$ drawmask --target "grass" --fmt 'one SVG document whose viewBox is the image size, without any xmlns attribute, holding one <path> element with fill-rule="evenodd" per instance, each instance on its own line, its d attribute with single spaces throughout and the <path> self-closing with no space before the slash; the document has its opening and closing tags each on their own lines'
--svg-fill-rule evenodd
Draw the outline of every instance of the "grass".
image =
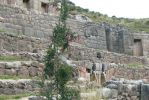
<svg viewBox="0 0 149 100">
<path fill-rule="evenodd" d="M 81 95 L 81 100 L 100 100 L 101 98 L 101 96 L 99 92 L 97 92 L 97 89 L 89 89 L 87 90 L 81 90 L 81 93 L 84 93 L 84 95 Z M 92 94 L 96 93 L 95 94 L 95 95 Z M 85 96 L 85 94 L 86 94 L 86 95 Z M 90 94 L 90 95 L 89 96 L 89 94 Z"/>
<path fill-rule="evenodd" d="M 0 32 L 5 32 L 5 30 L 4 29 L 0 29 Z"/>
<path fill-rule="evenodd" d="M 17 80 L 22 79 L 22 77 L 9 75 L 0 75 L 0 79 L 10 79 Z M 37 76 L 35 77 L 28 77 L 24 79 L 27 79 L 40 80 L 41 78 Z"/>
<path fill-rule="evenodd" d="M 19 100 L 20 98 L 27 97 L 32 95 L 36 95 L 37 94 L 29 93 L 25 93 L 23 94 L 11 95 L 0 95 L 0 100 Z"/>
<path fill-rule="evenodd" d="M 18 56 L 8 56 L 4 55 L 6 56 L 0 55 L 0 61 L 27 61 L 28 59 L 24 57 Z"/>
<path fill-rule="evenodd" d="M 131 68 L 139 68 L 143 67 L 143 65 L 139 63 L 132 63 L 128 64 L 128 67 Z"/>
</svg>

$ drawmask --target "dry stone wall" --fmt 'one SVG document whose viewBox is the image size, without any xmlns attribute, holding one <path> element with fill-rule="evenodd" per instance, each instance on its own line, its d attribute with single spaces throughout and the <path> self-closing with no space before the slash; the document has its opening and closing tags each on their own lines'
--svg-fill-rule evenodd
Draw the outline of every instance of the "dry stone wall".
<svg viewBox="0 0 149 100">
<path fill-rule="evenodd" d="M 105 23 L 97 24 L 90 22 L 83 22 L 73 19 L 69 18 L 67 22 L 69 27 L 71 28 L 73 32 L 77 33 L 75 42 L 86 45 L 87 47 L 99 49 L 103 50 L 107 50 L 112 52 L 123 53 L 131 55 L 133 55 L 134 50 L 134 39 L 139 39 L 142 41 L 142 45 L 143 53 L 141 56 L 147 56 L 149 53 L 147 43 L 148 45 L 148 35 L 143 33 L 144 34 L 138 35 L 134 33 L 134 34 L 126 28 L 122 26 L 118 25 L 110 25 Z M 27 10 L 20 7 L 15 7 L 8 5 L 4 5 L 0 4 L 0 31 L 5 31 L 12 34 L 19 35 L 25 35 L 30 37 L 45 38 L 50 40 L 50 38 L 52 35 L 52 31 L 56 24 L 58 20 L 58 16 L 53 16 L 49 14 L 51 13 L 39 13 L 33 10 Z"/>
<path fill-rule="evenodd" d="M 0 95 L 4 94 L 9 95 L 13 95 L 20 94 L 23 93 L 21 94 L 26 93 L 39 92 L 40 86 L 38 83 L 40 83 L 38 81 L 34 81 L 29 79 L 21 79 L 19 80 L 0 80 Z"/>
<path fill-rule="evenodd" d="M 70 47 L 70 52 L 69 52 L 72 59 L 80 61 L 78 60 L 93 60 L 99 62 L 101 60 L 103 62 L 107 62 L 111 63 L 113 62 L 117 64 L 119 63 L 122 64 L 130 64 L 128 63 L 132 64 L 134 63 L 145 64 L 143 63 L 147 60 L 146 59 L 145 57 L 136 57 L 123 54 L 120 54 L 112 52 L 105 51 L 97 49 L 83 47 L 83 46 L 76 45 L 75 47 L 74 45 Z M 101 59 L 99 59 L 98 60 L 97 55 L 99 52 L 101 56 Z"/>
<path fill-rule="evenodd" d="M 107 80 L 109 80 L 114 77 L 117 78 L 122 78 L 132 80 L 142 80 L 140 79 L 147 81 L 145 82 L 149 83 L 149 68 L 134 68 L 124 67 L 120 66 L 122 67 L 109 68 L 107 72 L 106 71 L 106 76 Z"/>
<path fill-rule="evenodd" d="M 47 38 L 51 36 L 52 34 L 52 30 L 53 28 L 56 24 L 58 20 L 58 17 L 56 16 L 52 16 L 48 14 L 40 14 L 33 11 L 29 11 L 15 7 L 11 7 L 7 5 L 0 5 L 0 15 L 1 19 L 0 24 L 1 29 L 4 30 L 11 32 L 9 33 L 19 34 L 23 34 L 27 36 L 32 36 L 42 38 Z M 69 19 L 71 20 L 68 20 L 69 25 L 68 26 L 70 25 L 73 30 L 78 33 L 81 34 L 82 31 L 81 28 L 83 25 L 83 23 L 81 23 L 75 20 Z"/>
<path fill-rule="evenodd" d="M 32 37 L 22 36 L 17 36 L 11 35 L 1 32 L 0 33 L 0 50 L 1 54 L 3 52 L 31 52 L 31 53 L 35 51 L 39 51 L 40 49 L 40 51 L 46 49 L 51 42 L 50 41 L 50 40 L 45 39 L 41 39 Z"/>
<path fill-rule="evenodd" d="M 109 80 L 111 81 L 107 81 L 104 85 L 104 88 L 102 89 L 103 95 L 102 95 L 104 99 L 111 100 L 111 99 L 114 100 L 148 100 L 149 98 L 148 94 L 147 93 L 149 92 L 148 88 L 149 88 L 148 84 L 144 84 L 143 81 L 139 80 Z"/>
<path fill-rule="evenodd" d="M 36 62 L 37 61 L 17 61 L 13 62 L 0 62 L 0 75 L 4 76 L 2 75 L 15 76 L 13 77 L 17 76 L 23 78 L 28 78 L 32 77 L 41 76 L 43 74 L 44 64 Z"/>
<path fill-rule="evenodd" d="M 7 5 L 0 5 L 0 29 L 1 31 L 5 31 L 12 34 L 17 35 L 25 35 L 31 37 L 44 38 L 49 39 L 52 35 L 52 31 L 56 24 L 58 20 L 58 18 L 57 16 L 53 16 L 49 14 L 40 14 L 33 11 L 28 11 L 24 9 L 21 9 L 17 7 L 11 7 Z M 83 44 L 84 44 L 89 47 L 96 48 L 100 48 L 106 50 L 106 44 L 105 31 L 104 27 L 101 26 L 97 24 L 92 23 L 80 22 L 76 20 L 72 19 L 68 19 L 67 24 L 68 22 L 68 27 L 70 27 L 74 33 L 75 32 L 77 35 L 77 37 L 75 41 L 76 42 Z"/>
</svg>

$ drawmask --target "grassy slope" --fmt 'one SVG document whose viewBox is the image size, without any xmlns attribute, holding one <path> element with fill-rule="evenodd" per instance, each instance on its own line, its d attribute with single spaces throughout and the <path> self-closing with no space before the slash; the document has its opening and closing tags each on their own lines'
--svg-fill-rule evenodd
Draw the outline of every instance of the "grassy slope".
<svg viewBox="0 0 149 100">
<path fill-rule="evenodd" d="M 70 11 L 69 13 L 73 15 L 78 14 L 82 14 L 87 16 L 93 20 L 93 21 L 97 23 L 102 22 L 106 22 L 110 24 L 119 24 L 127 27 L 131 30 L 136 31 L 134 32 L 144 31 L 149 33 L 149 18 L 140 19 L 136 19 L 122 18 L 118 18 L 114 16 L 110 17 L 109 17 L 106 15 L 104 15 L 99 12 L 90 11 L 87 9 L 82 8 L 78 6 L 75 6 L 75 4 L 71 2 L 69 2 L 70 6 L 69 5 Z"/>
</svg>

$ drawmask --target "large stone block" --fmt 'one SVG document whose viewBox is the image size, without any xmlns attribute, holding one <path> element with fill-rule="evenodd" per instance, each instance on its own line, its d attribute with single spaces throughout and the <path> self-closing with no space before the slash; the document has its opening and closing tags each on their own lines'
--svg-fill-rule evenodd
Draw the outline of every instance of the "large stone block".
<svg viewBox="0 0 149 100">
<path fill-rule="evenodd" d="M 24 67 L 19 70 L 18 71 L 18 75 L 25 78 L 29 77 L 29 72 L 27 67 L 25 66 L 21 66 Z"/>
<path fill-rule="evenodd" d="M 149 100 L 149 84 L 143 84 L 141 87 L 141 100 Z"/>
</svg>

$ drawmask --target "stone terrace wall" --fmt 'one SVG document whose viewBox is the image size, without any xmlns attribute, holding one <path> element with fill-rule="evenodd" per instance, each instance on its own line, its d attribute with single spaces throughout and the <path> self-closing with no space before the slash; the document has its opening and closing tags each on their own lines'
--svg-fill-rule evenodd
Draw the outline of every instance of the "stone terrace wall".
<svg viewBox="0 0 149 100">
<path fill-rule="evenodd" d="M 11 7 L 6 5 L 0 5 L 0 31 L 5 31 L 12 34 L 19 35 L 25 35 L 31 37 L 44 38 L 49 39 L 52 35 L 53 28 L 54 28 L 58 20 L 58 17 L 56 16 L 52 16 L 48 14 L 40 14 L 33 11 L 29 11 L 15 7 Z M 106 50 L 107 47 L 106 44 L 105 29 L 99 25 L 94 23 L 81 22 L 73 19 L 68 19 L 67 24 L 68 22 L 68 28 L 69 26 L 72 30 L 74 32 L 78 35 L 75 41 L 76 42 L 83 44 L 84 44 L 89 47 L 96 48 L 98 48 Z"/>
<path fill-rule="evenodd" d="M 50 40 L 36 38 L 23 36 L 18 36 L 10 35 L 0 32 L 0 52 L 8 52 L 6 51 L 11 52 L 34 52 L 36 50 L 43 50 L 48 47 L 49 43 L 50 45 Z"/>
<path fill-rule="evenodd" d="M 20 80 L 0 80 L 0 95 L 3 94 L 9 95 L 13 95 L 23 93 L 35 92 L 39 92 L 40 85 L 39 87 L 38 81 L 28 80 L 30 79 L 26 80 L 28 79 L 22 80 L 24 79 Z"/>
<path fill-rule="evenodd" d="M 68 22 L 68 28 L 69 26 L 72 30 L 72 31 L 77 33 L 79 35 L 78 36 L 75 41 L 79 43 L 84 44 L 88 47 L 93 48 L 104 50 L 108 50 L 112 52 L 123 53 L 125 53 L 131 55 L 133 54 L 133 45 L 134 39 L 138 38 L 142 40 L 143 50 L 143 55 L 145 56 L 149 54 L 148 48 L 149 48 L 146 44 L 148 44 L 149 43 L 148 39 L 148 35 L 143 35 L 131 34 L 131 33 L 128 29 L 118 25 L 109 25 L 105 23 L 97 24 L 90 22 L 82 22 L 72 19 L 68 19 L 67 24 Z M 49 39 L 52 34 L 53 29 L 55 26 L 58 20 L 58 16 L 53 16 L 49 14 L 43 13 L 45 14 L 40 14 L 35 11 L 31 10 L 32 11 L 27 11 L 26 9 L 4 5 L 0 4 L 0 31 L 6 31 L 9 33 L 17 35 L 25 35 L 31 37 L 31 36 L 40 38 L 44 38 Z"/>
<path fill-rule="evenodd" d="M 88 48 L 82 46 L 76 45 L 74 47 L 74 45 L 70 47 L 70 52 L 69 52 L 72 59 L 75 60 L 90 60 L 92 59 L 97 62 L 101 61 L 104 62 L 111 63 L 113 62 L 117 64 L 119 63 L 123 64 L 127 64 L 131 63 L 131 64 L 135 63 L 144 64 L 146 60 L 146 58 L 142 57 L 135 57 L 123 54 L 114 53 L 114 52 L 103 51 L 98 49 Z M 97 56 L 98 53 L 102 54 L 101 55 L 101 59 L 98 59 Z"/>
<path fill-rule="evenodd" d="M 5 30 L 11 33 L 18 34 L 23 34 L 27 36 L 32 36 L 42 38 L 47 38 L 51 36 L 52 34 L 52 30 L 53 28 L 56 24 L 58 20 L 58 17 L 49 15 L 50 14 L 40 14 L 33 11 L 28 11 L 24 9 L 21 9 L 16 7 L 12 7 L 5 5 L 1 5 L 0 3 L 0 28 L 1 30 Z M 67 25 L 72 27 L 70 28 L 79 34 L 83 34 L 82 31 L 84 31 L 80 28 L 82 28 L 84 23 L 79 22 L 75 20 L 69 19 L 68 21 L 69 25 Z"/>
<path fill-rule="evenodd" d="M 114 77 L 117 78 L 122 78 L 132 80 L 130 79 L 134 80 L 138 80 L 145 79 L 148 84 L 149 82 L 149 68 L 130 68 L 124 67 L 120 66 L 122 67 L 108 68 L 110 69 L 106 72 L 106 76 L 107 80 L 109 80 Z"/>
<path fill-rule="evenodd" d="M 111 81 L 107 81 L 104 85 L 104 88 L 102 89 L 103 93 L 103 98 L 108 100 L 112 100 L 110 99 L 115 100 L 149 100 L 149 94 L 148 96 L 149 88 L 149 84 L 144 84 L 143 81 L 139 80 L 133 80 L 135 81 L 129 80 L 109 80 Z"/>
<path fill-rule="evenodd" d="M 37 61 L 16 61 L 14 62 L 0 62 L 0 75 L 4 75 L 15 76 L 13 77 L 17 76 L 23 78 L 28 78 L 32 77 L 41 76 L 43 74 L 44 64 L 36 62 Z"/>
</svg>

